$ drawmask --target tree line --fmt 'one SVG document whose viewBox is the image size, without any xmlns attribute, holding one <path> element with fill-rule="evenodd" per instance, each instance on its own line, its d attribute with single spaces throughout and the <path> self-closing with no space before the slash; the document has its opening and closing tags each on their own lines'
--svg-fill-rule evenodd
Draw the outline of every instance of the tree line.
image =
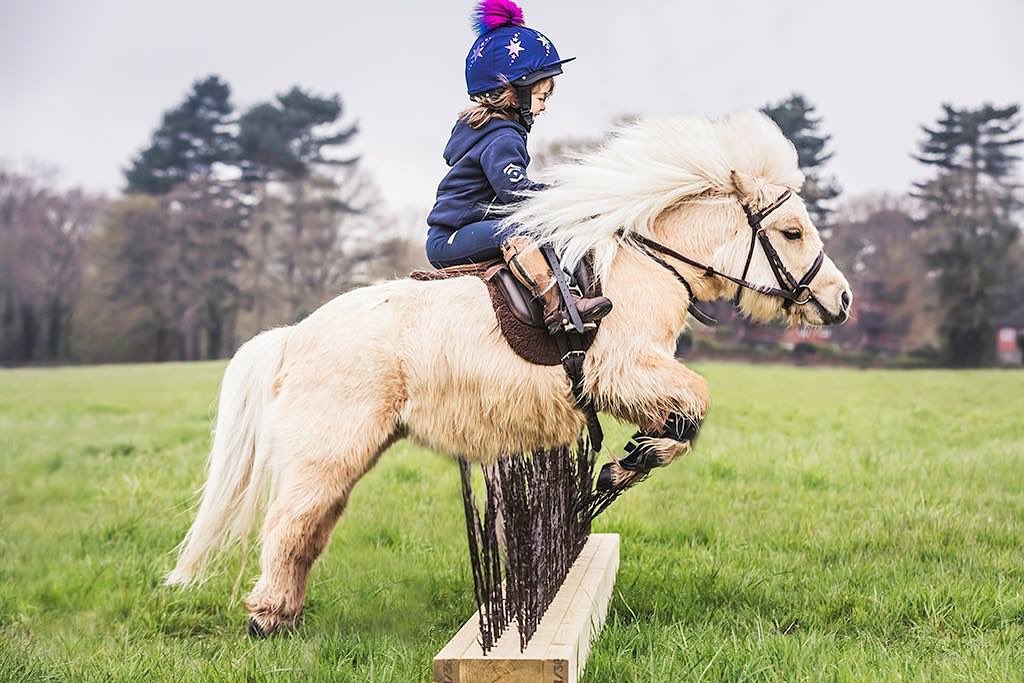
<svg viewBox="0 0 1024 683">
<path fill-rule="evenodd" d="M 922 135 L 911 155 L 921 163 L 921 176 L 909 194 L 854 197 L 839 201 L 843 188 L 827 167 L 834 154 L 821 117 L 806 95 L 796 93 L 761 108 L 794 144 L 805 182 L 801 192 L 810 216 L 826 239 L 828 253 L 851 281 L 857 306 L 855 320 L 833 331 L 835 341 L 871 352 L 912 352 L 931 362 L 957 366 L 985 365 L 994 361 L 996 320 L 1024 304 L 1024 246 L 1021 239 L 1021 197 L 1017 177 L 1020 116 L 1019 105 L 960 107 L 944 104 L 936 122 L 920 126 Z M 561 161 L 602 144 L 603 138 L 579 137 L 554 141 L 534 154 L 534 163 L 542 166 Z M 712 307 L 722 324 L 717 336 L 749 334 L 758 340 L 781 338 L 781 330 L 767 332 L 738 318 L 727 301 Z M 616 123 L 628 122 L 633 116 L 623 116 Z"/>
<path fill-rule="evenodd" d="M 112 201 L 80 191 L 58 192 L 47 175 L 0 170 L 0 363 L 149 360 L 189 360 L 230 356 L 239 341 L 270 325 L 294 323 L 339 292 L 401 271 L 418 262 L 414 248 L 396 236 L 371 178 L 347 150 L 359 129 L 346 121 L 340 96 L 319 96 L 298 86 L 238 113 L 232 103 L 230 86 L 215 74 L 195 82 L 181 103 L 165 112 L 150 141 L 126 166 L 124 194 Z"/>
<path fill-rule="evenodd" d="M 320 96 L 298 86 L 238 113 L 232 102 L 230 86 L 216 75 L 195 82 L 181 103 L 164 113 L 148 145 L 128 161 L 123 195 L 110 200 L 77 190 L 57 191 L 48 173 L 23 173 L 0 168 L 0 363 L 183 360 L 229 356 L 240 341 L 271 325 L 294 323 L 343 290 L 423 265 L 422 243 L 399 238 L 371 180 L 349 148 L 359 129 L 346 119 L 339 95 Z M 942 106 L 936 121 L 923 126 L 913 154 L 922 169 L 911 193 L 841 200 L 841 186 L 829 169 L 831 139 L 814 105 L 797 93 L 762 108 L 794 143 L 806 181 L 802 193 L 810 214 L 829 241 L 829 253 L 850 279 L 861 306 L 858 318 L 839 335 L 861 334 L 861 346 L 896 344 L 948 365 L 983 365 L 993 361 L 995 324 L 1000 316 L 1024 304 L 1024 247 L 1020 238 L 1021 197 L 1017 179 L 1020 106 Z M 540 167 L 601 143 L 599 138 L 553 140 L 533 156 Z"/>
<path fill-rule="evenodd" d="M 922 135 L 912 155 L 922 166 L 920 178 L 906 197 L 893 196 L 848 202 L 844 216 L 835 216 L 830 203 L 840 194 L 835 178 L 823 177 L 823 166 L 832 155 L 823 152 L 829 137 L 819 131 L 820 120 L 802 95 L 764 108 L 794 142 L 808 180 L 804 192 L 812 215 L 833 237 L 828 250 L 867 302 L 860 327 L 898 343 L 906 350 L 917 350 L 944 364 L 955 366 L 981 366 L 994 361 L 997 319 L 1024 305 L 1024 246 L 1021 239 L 1022 200 L 1017 175 L 1020 117 L 1020 105 L 998 107 L 988 103 L 972 107 L 943 104 L 936 122 L 920 126 Z"/>
</svg>

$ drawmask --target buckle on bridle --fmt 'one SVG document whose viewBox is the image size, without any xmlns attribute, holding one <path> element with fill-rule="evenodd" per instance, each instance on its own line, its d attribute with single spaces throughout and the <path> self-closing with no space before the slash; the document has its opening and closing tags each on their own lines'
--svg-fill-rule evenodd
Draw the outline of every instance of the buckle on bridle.
<svg viewBox="0 0 1024 683">
<path fill-rule="evenodd" d="M 793 292 L 793 297 L 790 301 L 794 305 L 802 306 L 810 302 L 813 298 L 813 294 L 810 288 L 807 284 L 801 284 Z M 798 299 L 798 295 L 801 290 L 805 290 L 807 293 L 806 297 L 802 300 Z"/>
</svg>

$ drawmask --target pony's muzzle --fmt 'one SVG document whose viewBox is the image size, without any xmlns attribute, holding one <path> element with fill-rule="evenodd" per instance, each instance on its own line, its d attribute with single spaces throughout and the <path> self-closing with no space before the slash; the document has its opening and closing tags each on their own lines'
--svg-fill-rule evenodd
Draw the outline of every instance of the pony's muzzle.
<svg viewBox="0 0 1024 683">
<path fill-rule="evenodd" d="M 852 302 L 852 294 L 845 288 L 839 291 L 838 295 L 833 299 L 829 296 L 824 297 L 820 294 L 816 297 L 809 297 L 814 304 L 812 308 L 816 311 L 820 320 L 815 324 L 828 325 L 837 325 L 845 323 L 850 317 Z M 826 300 L 831 302 L 826 304 Z"/>
<path fill-rule="evenodd" d="M 850 317 L 852 305 L 852 294 L 847 290 L 843 290 L 840 296 L 840 305 L 838 314 L 835 316 L 836 324 L 841 324 L 846 322 Z"/>
</svg>

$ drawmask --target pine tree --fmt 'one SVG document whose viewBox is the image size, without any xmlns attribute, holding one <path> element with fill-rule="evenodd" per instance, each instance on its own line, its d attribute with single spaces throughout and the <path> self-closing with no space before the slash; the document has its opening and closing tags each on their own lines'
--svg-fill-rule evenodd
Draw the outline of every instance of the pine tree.
<svg viewBox="0 0 1024 683">
<path fill-rule="evenodd" d="M 821 118 L 814 115 L 816 108 L 807 101 L 803 95 L 794 93 L 790 97 L 775 104 L 768 104 L 760 110 L 771 118 L 780 128 L 785 136 L 793 142 L 798 155 L 798 163 L 806 178 L 801 194 L 812 219 L 819 228 L 824 230 L 830 228 L 832 207 L 828 204 L 842 193 L 835 176 L 824 176 L 822 167 L 832 158 L 834 153 L 825 149 L 832 136 L 819 132 Z"/>
<path fill-rule="evenodd" d="M 323 97 L 312 94 L 298 87 L 294 87 L 287 92 L 277 96 L 275 102 L 258 104 L 250 109 L 240 118 L 238 140 L 242 162 L 247 178 L 262 179 L 295 180 L 307 177 L 318 168 L 356 164 L 357 158 L 342 159 L 332 156 L 329 150 L 347 144 L 358 132 L 355 124 L 344 126 L 339 123 L 343 113 L 343 107 L 339 96 Z"/>
<path fill-rule="evenodd" d="M 922 126 L 925 135 L 915 159 L 936 170 L 931 178 L 915 184 L 915 195 L 923 209 L 921 242 L 927 262 L 934 272 L 944 311 L 940 329 L 947 361 L 953 365 L 971 366 L 983 364 L 991 360 L 994 348 L 993 320 L 998 314 L 1000 300 L 1010 283 L 1006 281 L 1012 265 L 1009 260 L 1021 231 L 1013 218 L 1022 205 L 1011 180 L 1018 157 L 1012 149 L 1024 141 L 1015 134 L 1020 124 L 1018 105 L 999 108 L 987 103 L 974 109 L 943 104 L 943 113 L 933 126 Z"/>
<path fill-rule="evenodd" d="M 136 157 L 126 175 L 129 192 L 158 196 L 163 219 L 140 227 L 147 234 L 135 236 L 145 244 L 171 244 L 168 261 L 157 260 L 162 269 L 160 277 L 174 286 L 168 297 L 159 299 L 164 317 L 157 320 L 157 358 L 183 358 L 218 357 L 230 347 L 231 325 L 240 298 L 235 282 L 244 257 L 248 214 L 244 189 L 239 182 L 227 179 L 222 167 L 240 163 L 229 86 L 215 74 L 195 82 L 182 104 L 165 113 L 149 147 Z M 130 245 L 120 255 L 116 289 L 123 292 L 139 280 Z"/>
<path fill-rule="evenodd" d="M 322 292 L 309 283 L 313 278 L 307 252 L 313 250 L 322 255 L 324 238 L 333 243 L 346 216 L 362 212 L 360 193 L 343 185 L 360 176 L 354 172 L 359 158 L 339 156 L 337 149 L 350 142 L 357 132 L 356 124 L 342 124 L 343 106 L 338 95 L 325 97 L 294 87 L 271 102 L 259 104 L 250 109 L 240 118 L 238 139 L 243 177 L 259 181 L 277 181 L 283 190 L 280 204 L 288 234 L 279 236 L 282 285 L 287 298 L 290 315 L 295 319 L 322 300 Z M 261 189 L 266 200 L 268 190 Z M 337 173 L 343 167 L 349 172 Z M 259 235 L 265 243 L 267 235 Z"/>
<path fill-rule="evenodd" d="M 230 102 L 230 87 L 216 75 L 211 75 L 203 80 L 195 82 L 182 104 L 164 114 L 161 124 L 153 134 L 151 144 L 134 159 L 125 173 L 128 191 L 153 195 L 165 195 L 178 184 L 208 173 L 217 163 L 232 164 L 237 157 L 236 142 L 230 126 L 234 108 Z"/>
</svg>

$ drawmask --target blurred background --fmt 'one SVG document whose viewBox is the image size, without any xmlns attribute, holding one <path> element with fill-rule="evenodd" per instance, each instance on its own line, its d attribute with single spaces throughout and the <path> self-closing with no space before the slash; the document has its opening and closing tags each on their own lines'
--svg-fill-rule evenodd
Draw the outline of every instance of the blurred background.
<svg viewBox="0 0 1024 683">
<path fill-rule="evenodd" d="M 0 2 L 0 365 L 18 365 L 211 359 L 226 357 L 259 329 L 295 322 L 342 291 L 424 266 L 425 217 L 445 168 L 440 156 L 457 112 L 466 105 L 462 63 L 472 40 L 469 2 L 311 3 L 69 1 Z M 562 54 L 578 56 L 559 79 L 555 97 L 531 133 L 532 172 L 599 143 L 614 125 L 638 116 L 715 116 L 742 109 L 762 108 L 794 142 L 808 181 L 803 194 L 826 238 L 827 251 L 850 278 L 855 292 L 854 320 L 839 329 L 801 330 L 747 326 L 724 305 L 710 307 L 723 324 L 682 337 L 679 352 L 688 356 L 884 366 L 1021 366 L 1024 346 L 1024 245 L 1022 223 L 1020 103 L 1024 102 L 1024 4 L 1014 0 L 983 0 L 965 14 L 957 2 L 684 3 L 524 2 L 526 22 L 552 37 Z"/>
</svg>

